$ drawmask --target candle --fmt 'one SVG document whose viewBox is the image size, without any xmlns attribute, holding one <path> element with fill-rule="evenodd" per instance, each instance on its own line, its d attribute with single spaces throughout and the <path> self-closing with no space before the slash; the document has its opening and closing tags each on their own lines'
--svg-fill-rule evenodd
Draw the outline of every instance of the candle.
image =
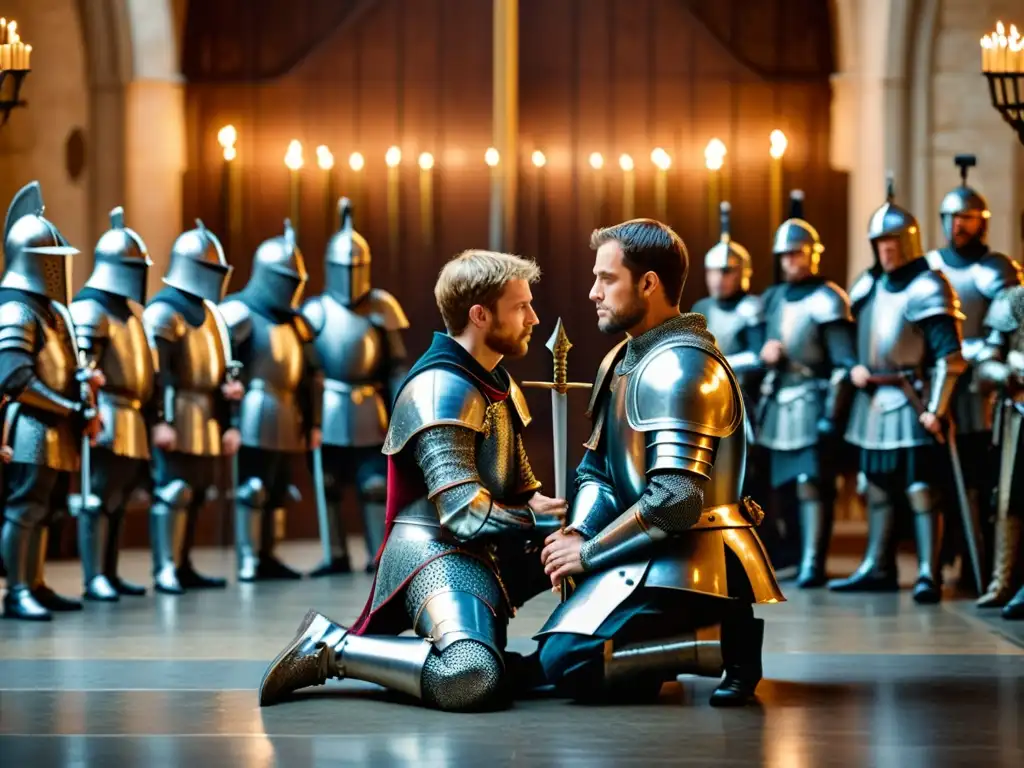
<svg viewBox="0 0 1024 768">
<path fill-rule="evenodd" d="M 634 162 L 631 156 L 627 154 L 622 154 L 619 159 L 619 164 L 623 174 L 622 207 L 623 220 L 629 220 L 634 217 L 635 199 L 635 189 Z"/>
<path fill-rule="evenodd" d="M 434 156 L 428 152 L 422 152 L 418 159 L 418 164 L 420 169 L 419 184 L 421 230 L 424 243 L 427 252 L 433 253 L 433 217 L 432 170 L 434 166 Z"/>
<path fill-rule="evenodd" d="M 667 172 L 671 165 L 671 156 L 662 148 L 658 147 L 651 152 L 651 160 L 656 167 L 655 184 L 655 205 L 658 219 L 664 221 L 667 211 Z"/>
<path fill-rule="evenodd" d="M 605 188 L 605 182 L 603 170 L 604 164 L 604 160 L 603 155 L 599 152 L 592 152 L 588 159 L 590 167 L 594 170 L 593 185 L 593 200 L 595 219 L 599 224 L 604 216 Z"/>
<path fill-rule="evenodd" d="M 1016 25 L 1011 24 L 1008 35 L 1004 24 L 1001 21 L 997 23 L 995 31 L 981 38 L 980 43 L 982 54 L 982 71 L 986 73 L 1005 74 L 1019 74 L 1024 73 L 1024 41 Z"/>
<path fill-rule="evenodd" d="M 718 225 L 720 188 L 720 173 L 724 163 L 724 158 L 727 153 L 724 143 L 719 138 L 713 138 L 709 142 L 704 151 L 706 167 L 709 173 L 708 184 L 708 202 L 710 227 L 709 232 L 714 233 Z"/>
<path fill-rule="evenodd" d="M 325 223 L 328 239 L 333 231 L 334 200 L 333 177 L 332 170 L 334 166 L 334 156 L 326 145 L 321 145 L 316 148 L 317 164 L 323 173 L 325 202 Z"/>
<path fill-rule="evenodd" d="M 532 153 L 531 159 L 535 169 L 533 197 L 534 197 L 533 206 L 536 225 L 536 238 L 533 253 L 539 255 L 546 250 L 545 246 L 544 215 L 545 181 L 544 169 L 546 165 L 546 156 L 542 151 L 537 150 Z"/>
<path fill-rule="evenodd" d="M 352 202 L 355 209 L 360 210 L 365 210 L 363 195 L 363 178 L 361 172 L 365 166 L 365 157 L 357 151 L 350 154 L 348 161 L 348 165 L 351 172 Z"/>
<path fill-rule="evenodd" d="M 237 170 L 233 162 L 237 157 L 237 151 L 235 147 L 237 139 L 237 131 L 234 126 L 229 124 L 223 127 L 218 131 L 217 140 L 222 149 L 223 164 L 222 169 L 222 204 L 223 226 L 227 233 L 227 239 L 228 261 L 231 262 L 240 241 L 241 218 L 239 205 L 240 201 L 240 194 L 237 188 Z"/>
<path fill-rule="evenodd" d="M 12 69 L 11 50 L 11 46 L 8 44 L 3 44 L 0 48 L 0 69 L 7 70 Z"/>
<path fill-rule="evenodd" d="M 391 264 L 393 268 L 399 255 L 400 239 L 399 217 L 400 213 L 400 171 L 399 167 L 402 159 L 401 149 L 397 146 L 390 146 L 385 155 L 385 160 L 387 167 L 387 213 Z"/>
<path fill-rule="evenodd" d="M 299 233 L 299 222 L 301 191 L 301 179 L 299 173 L 304 164 L 301 143 L 297 140 L 291 140 L 284 159 L 285 165 L 290 169 L 290 198 L 290 219 L 297 238 Z"/>
<path fill-rule="evenodd" d="M 494 147 L 489 147 L 484 154 L 484 160 L 490 171 L 489 239 L 490 250 L 499 251 L 503 249 L 503 229 L 504 223 L 502 203 L 503 180 L 499 166 L 500 162 L 500 152 Z"/>
<path fill-rule="evenodd" d="M 770 234 L 773 238 L 775 230 L 782 222 L 783 168 L 782 162 L 784 154 L 788 146 L 788 139 L 780 129 L 774 129 L 770 135 L 770 150 L 769 217 Z"/>
<path fill-rule="evenodd" d="M 32 45 L 25 45 L 25 52 L 24 65 L 26 70 L 31 69 L 31 65 L 30 61 L 32 49 Z"/>
</svg>

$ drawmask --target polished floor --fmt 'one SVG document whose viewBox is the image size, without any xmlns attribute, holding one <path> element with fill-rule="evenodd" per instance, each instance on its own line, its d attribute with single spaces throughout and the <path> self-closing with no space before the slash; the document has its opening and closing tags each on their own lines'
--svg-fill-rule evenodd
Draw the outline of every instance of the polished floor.
<svg viewBox="0 0 1024 768">
<path fill-rule="evenodd" d="M 117 605 L 93 605 L 45 625 L 0 622 L 0 767 L 41 768 L 48 766 L 305 766 L 322 765 L 509 766 L 568 766 L 669 765 L 816 768 L 823 766 L 1019 768 L 1024 765 L 1024 627 L 977 612 L 967 600 L 950 600 L 933 607 L 915 607 L 907 593 L 868 597 L 788 590 L 790 602 L 758 611 L 768 622 L 760 707 L 739 711 L 717 711 L 706 704 L 714 681 L 683 678 L 678 686 L 667 686 L 656 705 L 588 707 L 542 698 L 521 702 L 505 713 L 451 716 L 408 705 L 367 684 L 331 683 L 294 702 L 260 710 L 255 692 L 266 664 L 292 636 L 306 609 L 312 606 L 345 623 L 359 613 L 370 578 L 356 576 L 274 585 L 231 585 L 226 592 L 124 599 Z M 554 597 L 544 596 L 527 605 L 511 625 L 512 648 L 528 652 L 531 636 L 552 608 Z M 77 591 L 78 564 L 62 563 L 50 568 L 50 582 L 60 590 Z M 313 545 L 283 547 L 283 557 L 298 566 L 312 567 L 318 555 Z M 197 562 L 211 573 L 227 573 L 232 563 L 228 554 L 209 550 Z M 143 553 L 129 553 L 124 575 L 146 582 L 147 561 Z"/>
</svg>

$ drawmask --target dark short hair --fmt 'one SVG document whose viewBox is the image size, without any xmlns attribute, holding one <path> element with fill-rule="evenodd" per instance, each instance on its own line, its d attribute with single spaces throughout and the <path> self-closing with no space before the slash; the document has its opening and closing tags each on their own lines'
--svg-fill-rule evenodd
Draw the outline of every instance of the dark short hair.
<svg viewBox="0 0 1024 768">
<path fill-rule="evenodd" d="M 658 276 L 669 302 L 674 305 L 679 304 L 688 272 L 688 253 L 683 240 L 667 225 L 655 220 L 643 218 L 628 221 L 612 226 L 595 230 L 591 235 L 590 246 L 595 250 L 610 242 L 617 242 L 623 250 L 625 265 L 629 270 L 635 282 L 648 272 L 653 272 Z"/>
</svg>

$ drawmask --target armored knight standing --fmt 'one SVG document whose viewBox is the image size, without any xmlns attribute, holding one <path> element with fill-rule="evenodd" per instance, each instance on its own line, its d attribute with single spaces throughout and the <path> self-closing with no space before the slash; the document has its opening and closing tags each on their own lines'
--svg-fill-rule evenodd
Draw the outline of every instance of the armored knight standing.
<svg viewBox="0 0 1024 768">
<path fill-rule="evenodd" d="M 55 226 L 43 216 L 44 206 L 39 182 L 31 182 L 17 193 L 8 211 L 4 231 L 5 270 L 0 281 L 0 353 L 22 359 L 11 367 L 31 369 L 31 378 L 5 412 L 4 432 L 12 461 L 4 467 L 3 507 L 4 521 L 0 549 L 7 572 L 7 591 L 3 601 L 4 617 L 29 620 L 51 620 L 51 611 L 81 610 L 82 603 L 57 595 L 43 580 L 48 525 L 52 522 L 54 510 L 64 508 L 71 474 L 79 469 L 81 436 L 94 436 L 100 424 L 92 401 L 96 384 L 82 368 L 68 308 L 70 283 L 69 257 L 79 251 L 69 246 Z"/>
<path fill-rule="evenodd" d="M 917 603 L 936 603 L 942 598 L 939 555 L 942 533 L 942 517 L 938 502 L 939 482 L 945 471 L 939 442 L 957 379 L 965 365 L 960 349 L 961 335 L 956 295 L 949 281 L 923 258 L 918 222 L 910 213 L 894 203 L 891 183 L 888 199 L 871 217 L 868 234 L 877 262 L 856 281 L 850 293 L 857 324 L 858 363 L 851 371 L 851 380 L 857 388 L 845 440 L 861 449 L 860 469 L 866 479 L 869 528 L 867 550 L 860 566 L 850 577 L 830 582 L 829 588 L 838 592 L 898 590 L 896 555 L 898 501 L 904 495 L 912 511 L 919 566 L 913 596 Z"/>
<path fill-rule="evenodd" d="M 265 241 L 256 249 L 250 281 L 242 291 L 227 298 L 219 308 L 229 328 L 234 357 L 243 365 L 245 393 L 241 403 L 240 425 L 242 445 L 238 457 L 238 486 L 235 503 L 238 574 L 240 581 L 301 578 L 299 574 L 274 557 L 275 533 L 275 510 L 286 505 L 295 459 L 309 448 L 319 448 L 323 381 L 309 325 L 297 311 L 308 275 L 290 223 L 286 220 L 284 234 Z"/>
<path fill-rule="evenodd" d="M 975 368 L 993 348 L 985 346 L 984 319 L 993 299 L 1004 287 L 1022 284 L 1020 267 L 1006 255 L 990 250 L 986 242 L 990 212 L 984 198 L 967 184 L 968 169 L 976 164 L 975 156 L 964 155 L 954 158 L 961 171 L 961 184 L 944 197 L 940 206 L 940 216 L 943 232 L 948 242 L 946 247 L 929 252 L 926 257 L 930 267 L 943 273 L 952 285 L 959 300 L 963 319 L 963 356 L 969 367 L 959 379 L 953 402 L 953 417 L 955 421 L 963 471 L 972 518 L 980 523 L 988 520 L 990 490 L 995 479 L 990 469 L 993 463 L 992 449 L 993 399 L 991 393 L 980 392 L 974 381 Z M 944 560 L 949 561 L 957 554 L 956 547 L 963 543 L 963 528 L 957 516 L 952 516 Z M 979 583 L 978 590 L 983 591 L 984 585 Z"/>
<path fill-rule="evenodd" d="M 300 311 L 315 335 L 315 350 L 324 370 L 322 465 L 325 477 L 313 479 L 324 487 L 328 505 L 327 528 L 320 531 L 321 539 L 329 539 L 332 558 L 313 572 L 313 576 L 350 571 L 341 506 L 345 486 L 355 485 L 364 521 L 368 558 L 367 570 L 371 571 L 383 539 L 387 473 L 386 460 L 381 452 L 396 391 L 406 373 L 403 333 L 409 324 L 400 305 L 390 293 L 371 287 L 371 251 L 365 239 L 354 230 L 351 203 L 344 197 L 339 203 L 340 227 L 327 246 L 325 274 L 326 292 L 305 302 Z"/>
<path fill-rule="evenodd" d="M 778 491 L 794 482 L 799 503 L 799 523 L 802 551 L 797 582 L 800 587 L 819 587 L 825 585 L 827 552 L 831 536 L 835 501 L 837 461 L 835 451 L 849 401 L 848 372 L 855 362 L 854 335 L 849 297 L 839 286 L 819 276 L 820 258 L 824 248 L 814 227 L 802 218 L 802 193 L 794 194 L 791 216 L 776 232 L 772 251 L 780 264 L 785 283 L 770 287 L 763 297 L 767 340 L 759 356 L 768 369 L 763 383 L 755 427 L 758 443 L 771 453 L 771 486 Z"/>
<path fill-rule="evenodd" d="M 150 431 L 159 420 L 160 399 L 154 398 L 154 365 L 142 320 L 150 261 L 145 243 L 135 231 L 124 226 L 124 211 L 118 207 L 110 213 L 111 228 L 96 242 L 94 270 L 70 306 L 77 340 L 87 363 L 102 372 L 105 382 L 98 394 L 98 409 L 103 426 L 94 447 L 88 449 L 90 478 L 83 478 L 83 490 L 70 501 L 77 510 L 78 533 L 86 600 L 117 601 L 120 595 L 144 595 L 146 589 L 122 580 L 118 573 L 121 528 L 127 502 L 135 489 L 150 487 Z"/>
<path fill-rule="evenodd" d="M 330 677 L 350 678 L 377 683 L 443 710 L 474 710 L 503 704 L 512 683 L 522 684 L 523 675 L 510 668 L 516 657 L 505 652 L 506 621 L 525 600 L 548 587 L 538 556 L 541 539 L 564 522 L 565 502 L 541 497 L 523 446 L 522 433 L 531 420 L 522 392 L 500 364 L 503 355 L 523 356 L 537 318 L 532 309 L 529 284 L 540 276 L 536 265 L 516 256 L 470 250 L 446 264 L 434 290 L 449 334 L 436 334 L 428 352 L 414 365 L 399 391 L 384 448 L 389 460 L 389 486 L 386 536 L 370 599 L 353 628 L 346 628 L 311 610 L 294 640 L 269 667 L 260 686 L 260 704 L 273 704 L 299 688 L 322 684 Z M 417 637 L 395 636 L 411 628 Z"/>
<path fill-rule="evenodd" d="M 539 655 L 546 679 L 574 697 L 655 692 L 682 673 L 726 675 L 710 700 L 714 706 L 740 706 L 752 701 L 762 674 L 763 621 L 754 618 L 752 604 L 785 600 L 754 526 L 762 521 L 759 506 L 741 497 L 746 453 L 743 399 L 739 382 L 699 314 L 678 312 L 688 266 L 685 245 L 673 231 L 662 223 L 642 218 L 594 232 L 590 244 L 597 252 L 591 300 L 597 305 L 600 331 L 630 334 L 607 355 L 597 371 L 589 408 L 593 429 L 577 474 L 570 527 L 549 537 L 542 555 L 552 582 L 577 573 L 583 580 L 541 629 Z"/>
<path fill-rule="evenodd" d="M 180 235 L 173 245 L 163 289 L 146 306 L 143 317 L 147 338 L 157 360 L 156 396 L 162 398 L 163 420 L 154 430 L 154 496 L 150 524 L 155 590 L 169 594 L 180 594 L 190 588 L 213 588 L 226 586 L 226 580 L 200 575 L 190 561 L 199 514 L 209 494 L 217 489 L 217 457 L 236 453 L 240 442 L 237 401 L 241 396 L 241 384 L 231 380 L 231 349 L 227 326 L 216 305 L 224 297 L 232 269 L 226 262 L 222 247 L 215 235 L 198 222 L 196 228 Z"/>
<path fill-rule="evenodd" d="M 994 558 L 990 583 L 976 604 L 983 608 L 1003 607 L 1003 617 L 1009 619 L 1024 619 L 1024 586 L 1022 582 L 1024 563 L 1021 545 L 1024 501 L 1024 454 L 1022 447 L 1024 416 L 1024 287 L 1014 286 L 999 293 L 990 305 L 984 324 L 990 331 L 986 343 L 989 347 L 976 370 L 976 378 L 983 393 L 994 391 L 997 395 L 995 418 L 997 444 L 999 448 L 999 472 L 995 497 Z"/>
</svg>

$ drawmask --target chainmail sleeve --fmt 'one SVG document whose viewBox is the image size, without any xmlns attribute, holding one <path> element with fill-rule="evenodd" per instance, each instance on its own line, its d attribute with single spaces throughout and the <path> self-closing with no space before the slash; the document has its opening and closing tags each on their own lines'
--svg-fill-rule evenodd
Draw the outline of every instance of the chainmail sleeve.
<svg viewBox="0 0 1024 768">
<path fill-rule="evenodd" d="M 686 472 L 667 472 L 651 476 L 646 489 L 639 501 L 640 513 L 645 522 L 669 533 L 681 532 L 689 529 L 699 521 L 704 504 L 704 487 L 707 481 L 703 478 Z"/>
<path fill-rule="evenodd" d="M 428 492 L 438 511 L 441 525 L 461 540 L 466 541 L 482 536 L 518 531 L 529 531 L 535 527 L 535 517 L 528 506 L 506 506 L 495 500 L 481 482 L 476 461 L 476 433 L 466 427 L 442 425 L 426 429 L 417 436 L 414 453 L 415 460 L 423 473 Z"/>
</svg>

